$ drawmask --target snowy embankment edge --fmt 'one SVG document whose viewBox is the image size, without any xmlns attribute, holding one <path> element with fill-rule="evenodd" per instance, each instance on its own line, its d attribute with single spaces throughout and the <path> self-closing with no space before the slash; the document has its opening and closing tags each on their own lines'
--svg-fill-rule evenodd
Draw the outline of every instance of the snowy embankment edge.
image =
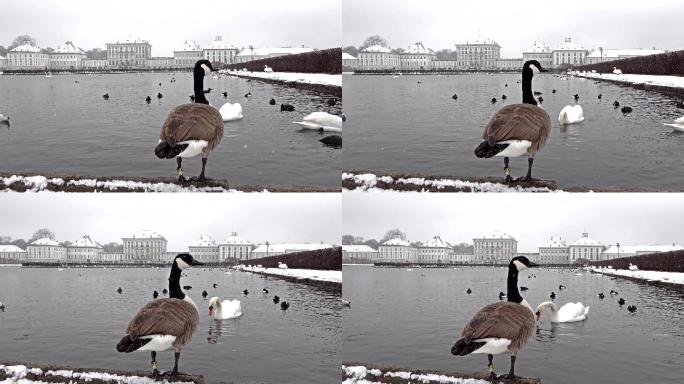
<svg viewBox="0 0 684 384">
<path fill-rule="evenodd" d="M 224 73 L 236 76 L 272 80 L 290 83 L 312 84 L 336 87 L 342 87 L 342 74 L 336 74 L 310 73 L 286 72 L 258 72 L 244 71 L 230 70 L 221 73 Z"/>
<path fill-rule="evenodd" d="M 395 383 L 423 383 L 427 384 L 432 383 L 467 384 L 487 384 L 491 382 L 483 375 L 449 372 L 433 372 L 421 370 L 353 363 L 345 363 L 342 367 L 342 384 L 372 384 Z M 529 384 L 540 383 L 540 379 L 530 378 L 517 378 L 513 380 L 503 379 L 497 379 L 496 383 L 505 384 L 519 383 Z"/>
<path fill-rule="evenodd" d="M 650 282 L 657 282 L 680 286 L 684 289 L 684 273 L 678 272 L 646 271 L 648 270 L 634 270 L 636 271 L 621 269 L 617 269 L 606 267 L 600 267 L 590 266 L 585 268 L 592 272 L 610 276 L 623 277 Z"/>
<path fill-rule="evenodd" d="M 0 364 L 0 378 L 3 378 L 2 382 L 22 384 L 27 383 L 53 383 L 57 382 L 72 383 L 105 383 L 128 384 L 154 384 L 160 382 L 166 384 L 190 384 L 203 383 L 204 379 L 200 376 L 181 375 L 180 377 L 190 380 L 188 381 L 170 381 L 166 379 L 160 380 L 145 376 L 143 373 L 134 372 L 130 374 L 124 374 L 121 372 L 114 373 L 105 371 L 97 371 L 89 369 L 80 370 L 69 368 L 60 369 L 56 367 L 49 367 L 53 369 L 34 367 L 32 368 L 22 364 Z"/>
<path fill-rule="evenodd" d="M 235 267 L 239 270 L 247 272 L 259 273 L 267 275 L 292 278 L 302 280 L 308 280 L 320 282 L 337 283 L 342 284 L 342 271 L 328 270 L 298 269 L 265 268 L 256 266 L 251 266 L 239 265 Z"/>
<path fill-rule="evenodd" d="M 577 77 L 600 80 L 605 80 L 632 85 L 640 85 L 664 87 L 684 90 L 684 77 L 676 76 L 651 75 L 633 74 L 592 73 L 591 72 L 573 72 L 572 75 Z"/>
</svg>

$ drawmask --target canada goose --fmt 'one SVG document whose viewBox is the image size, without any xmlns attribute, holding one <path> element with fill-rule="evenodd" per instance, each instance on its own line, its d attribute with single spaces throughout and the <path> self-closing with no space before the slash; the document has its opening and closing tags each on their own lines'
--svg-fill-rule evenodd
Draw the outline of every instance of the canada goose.
<svg viewBox="0 0 684 384">
<path fill-rule="evenodd" d="M 264 288 L 262 289 L 262 293 L 267 294 L 269 293 L 268 289 Z"/>
<path fill-rule="evenodd" d="M 194 67 L 194 90 L 195 102 L 177 106 L 172 109 L 162 127 L 159 137 L 160 141 L 155 150 L 157 157 L 163 159 L 169 159 L 176 158 L 178 181 L 185 181 L 182 169 L 182 158 L 202 155 L 202 170 L 197 180 L 201 181 L 205 180 L 205 169 L 209 153 L 220 143 L 223 136 L 223 122 L 222 117 L 218 110 L 210 106 L 202 91 L 204 76 L 212 71 L 211 63 L 207 60 L 199 60 Z"/>
<path fill-rule="evenodd" d="M 224 300 L 222 303 L 218 297 L 212 297 L 209 302 L 209 316 L 217 320 L 231 319 L 236 318 L 242 316 L 241 308 L 241 304 L 239 300 Z"/>
<path fill-rule="evenodd" d="M 559 290 L 562 290 L 566 288 L 567 287 L 563 285 L 559 285 Z"/>
<path fill-rule="evenodd" d="M 252 96 L 251 92 L 249 92 L 243 96 L 246 98 L 248 98 Z"/>
<path fill-rule="evenodd" d="M 301 122 L 292 122 L 301 126 L 302 128 L 307 129 L 317 130 L 322 133 L 323 131 L 338 132 L 342 132 L 343 119 L 339 116 L 325 112 L 317 111 L 318 112 L 313 112 L 303 117 Z"/>
<path fill-rule="evenodd" d="M 199 316 L 196 306 L 190 297 L 185 295 L 181 289 L 180 284 L 181 271 L 194 265 L 202 265 L 202 263 L 196 260 L 188 253 L 183 253 L 176 256 L 172 264 L 169 280 L 170 298 L 165 298 L 152 301 L 142 307 L 129 323 L 125 334 L 116 347 L 117 351 L 128 353 L 135 351 L 151 351 L 153 375 L 158 376 L 156 357 L 156 352 L 163 351 L 173 348 L 175 352 L 175 362 L 171 375 L 177 375 L 180 352 L 184 345 L 189 342 L 196 330 L 199 322 Z"/>
<path fill-rule="evenodd" d="M 219 112 L 221 115 L 223 122 L 233 121 L 235 120 L 239 120 L 243 118 L 242 112 L 242 108 L 241 104 L 237 103 L 231 104 L 230 102 L 226 102 L 220 109 Z"/>
<path fill-rule="evenodd" d="M 469 296 L 472 292 L 472 291 L 469 287 L 466 292 Z"/>
<path fill-rule="evenodd" d="M 105 94 L 101 97 L 103 97 L 103 99 L 108 100 L 109 98 L 109 94 L 107 94 L 109 93 Z"/>
<path fill-rule="evenodd" d="M 526 177 L 518 179 L 522 181 L 531 181 L 533 176 L 531 172 L 535 155 L 545 143 L 550 131 L 551 123 L 548 113 L 538 106 L 532 94 L 532 79 L 535 72 L 545 72 L 537 60 L 529 60 L 523 65 L 522 78 L 523 104 L 512 104 L 504 107 L 497 111 L 485 127 L 482 137 L 484 141 L 478 145 L 474 152 L 478 158 L 489 158 L 495 156 L 504 156 L 505 182 L 514 181 L 510 175 L 509 158 L 528 154 L 528 171 Z"/>
<path fill-rule="evenodd" d="M 560 125 L 574 124 L 584 121 L 583 108 L 579 105 L 567 105 L 560 111 L 558 119 Z"/>
<path fill-rule="evenodd" d="M 158 92 L 157 97 L 159 99 L 163 98 L 163 96 L 160 92 L 159 94 Z"/>
<path fill-rule="evenodd" d="M 551 308 L 552 312 L 552 316 L 551 323 L 559 323 L 576 322 L 585 320 L 590 307 L 585 307 L 581 302 L 573 303 L 567 303 L 558 310 L 554 302 L 547 301 L 540 304 L 539 305 L 536 310 L 536 320 L 539 321 L 542 312 L 547 308 Z"/>
<path fill-rule="evenodd" d="M 501 97 L 502 100 L 506 100 L 507 98 L 507 97 L 504 93 Z"/>
<path fill-rule="evenodd" d="M 332 98 L 327 100 L 327 104 L 330 106 L 335 106 L 337 102 L 337 99 L 336 98 Z"/>
<path fill-rule="evenodd" d="M 499 298 L 499 300 L 503 300 L 504 296 L 505 298 L 506 296 L 507 295 L 502 292 L 500 292 L 498 296 Z"/>
<path fill-rule="evenodd" d="M 457 100 L 458 98 L 457 94 L 454 94 L 454 96 L 453 94 L 451 98 L 454 100 Z"/>
<path fill-rule="evenodd" d="M 228 94 L 225 90 L 223 93 L 222 91 L 222 95 L 224 98 L 228 96 Z"/>
<path fill-rule="evenodd" d="M 637 308 L 635 305 L 629 305 L 627 308 L 628 311 L 633 313 L 636 312 Z"/>
<path fill-rule="evenodd" d="M 623 106 L 621 109 L 621 111 L 623 114 L 627 114 L 632 112 L 633 109 L 631 107 L 627 106 Z"/>
<path fill-rule="evenodd" d="M 624 73 L 619 69 L 615 67 L 612 68 L 614 68 L 613 70 L 613 74 L 615 74 L 620 75 Z"/>
<path fill-rule="evenodd" d="M 205 290 L 203 290 L 201 294 L 203 298 L 206 298 L 208 296 L 208 292 Z"/>
<path fill-rule="evenodd" d="M 556 296 L 555 292 L 552 291 L 550 295 L 550 297 L 552 300 L 556 298 Z"/>
<path fill-rule="evenodd" d="M 492 98 L 491 101 L 492 104 L 494 104 L 498 101 L 497 100 L 496 98 Z"/>
<path fill-rule="evenodd" d="M 604 299 L 605 296 L 602 292 L 598 294 L 599 299 Z"/>
<path fill-rule="evenodd" d="M 122 289 L 120 286 L 117 290 L 118 293 L 121 294 L 123 290 Z"/>
<path fill-rule="evenodd" d="M 598 94 L 598 96 L 597 96 L 599 100 L 602 99 L 602 94 Z"/>
<path fill-rule="evenodd" d="M 276 305 L 280 300 L 279 296 L 275 295 L 273 298 L 273 301 Z"/>
<path fill-rule="evenodd" d="M 342 137 L 338 135 L 331 135 L 323 138 L 318 141 L 329 147 L 336 148 L 341 148 L 342 146 Z"/>
<path fill-rule="evenodd" d="M 153 298 L 155 299 L 158 298 L 159 294 L 158 291 L 154 290 L 153 294 Z"/>
<path fill-rule="evenodd" d="M 290 304 L 286 301 L 284 301 L 280 303 L 281 310 L 287 310 L 290 306 Z"/>
<path fill-rule="evenodd" d="M 623 298 L 619 298 L 618 303 L 621 306 L 625 304 L 625 300 Z"/>
<path fill-rule="evenodd" d="M 246 295 L 250 294 L 249 293 L 249 292 L 246 288 L 244 291 L 243 289 L 243 294 Z"/>
<path fill-rule="evenodd" d="M 463 328 L 459 338 L 451 349 L 452 355 L 463 356 L 473 353 L 479 353 L 488 354 L 488 366 L 491 379 L 496 378 L 493 363 L 493 355 L 507 352 L 511 352 L 511 368 L 506 378 L 515 378 L 514 369 L 517 352 L 527 341 L 532 334 L 535 327 L 535 318 L 531 307 L 520 295 L 517 286 L 519 272 L 523 270 L 537 265 L 531 262 L 525 256 L 518 256 L 511 260 L 507 279 L 508 301 L 494 303 L 481 308 Z"/>
<path fill-rule="evenodd" d="M 148 95 L 145 100 L 146 102 L 146 103 L 150 104 L 152 99 L 150 99 L 152 98 Z"/>
<path fill-rule="evenodd" d="M 525 286 L 520 286 L 520 290 L 523 291 L 527 291 L 529 288 Z"/>
<path fill-rule="evenodd" d="M 670 126 L 670 127 L 674 128 L 675 131 L 684 132 L 684 116 L 675 120 L 674 123 L 665 123 L 664 125 Z"/>
<path fill-rule="evenodd" d="M 274 98 L 271 98 L 269 102 L 270 105 L 276 105 L 276 102 Z"/>
<path fill-rule="evenodd" d="M 281 104 L 280 108 L 281 112 L 284 111 L 290 112 L 295 110 L 295 108 L 293 105 L 287 104 Z"/>
<path fill-rule="evenodd" d="M 614 108 L 618 108 L 620 105 L 620 104 L 616 99 L 613 104 Z"/>
</svg>

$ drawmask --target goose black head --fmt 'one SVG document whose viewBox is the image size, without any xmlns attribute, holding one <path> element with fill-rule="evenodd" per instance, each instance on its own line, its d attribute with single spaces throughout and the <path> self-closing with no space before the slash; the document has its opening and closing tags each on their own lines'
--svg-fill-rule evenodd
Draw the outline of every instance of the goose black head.
<svg viewBox="0 0 684 384">
<path fill-rule="evenodd" d="M 213 72 L 213 68 L 210 61 L 205 59 L 204 59 L 197 61 L 194 67 L 193 71 L 194 75 L 199 75 L 203 76 L 205 75 L 209 75 L 212 70 Z"/>
<path fill-rule="evenodd" d="M 519 272 L 526 269 L 538 266 L 538 264 L 536 264 L 530 261 L 527 257 L 523 256 L 517 256 L 510 261 L 509 267 L 513 267 Z"/>
<path fill-rule="evenodd" d="M 181 271 L 191 266 L 199 265 L 203 265 L 205 263 L 202 263 L 193 258 L 192 254 L 186 253 L 183 253 L 179 254 L 175 257 L 174 262 L 178 267 Z"/>
<path fill-rule="evenodd" d="M 531 77 L 531 76 L 540 72 L 547 72 L 547 70 L 542 67 L 540 63 L 536 60 L 529 60 L 524 63 L 523 68 L 523 75 L 527 75 Z"/>
</svg>

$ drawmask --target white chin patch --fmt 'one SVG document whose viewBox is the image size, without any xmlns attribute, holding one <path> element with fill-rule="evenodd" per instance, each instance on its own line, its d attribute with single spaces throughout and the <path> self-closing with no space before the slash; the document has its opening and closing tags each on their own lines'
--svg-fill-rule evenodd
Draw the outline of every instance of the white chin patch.
<svg viewBox="0 0 684 384">
<path fill-rule="evenodd" d="M 177 258 L 176 261 L 177 264 L 180 269 L 183 270 L 189 267 L 189 265 L 180 258 Z"/>
<path fill-rule="evenodd" d="M 514 264 L 519 272 L 520 271 L 527 269 L 527 265 L 526 267 L 524 264 L 517 260 L 516 261 L 515 259 Z"/>
<path fill-rule="evenodd" d="M 535 65 L 531 64 L 529 66 L 531 70 L 532 70 L 534 74 L 538 74 L 540 71 Z"/>
<path fill-rule="evenodd" d="M 209 68 L 206 64 L 202 64 L 201 66 L 204 70 L 206 75 L 210 74 L 211 70 Z"/>
</svg>

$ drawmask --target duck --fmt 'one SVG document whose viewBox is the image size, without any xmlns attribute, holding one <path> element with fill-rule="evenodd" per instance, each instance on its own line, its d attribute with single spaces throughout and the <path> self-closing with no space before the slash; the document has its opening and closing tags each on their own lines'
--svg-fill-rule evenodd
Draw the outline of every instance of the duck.
<svg viewBox="0 0 684 384">
<path fill-rule="evenodd" d="M 605 296 L 602 292 L 597 295 L 599 298 L 600 299 L 604 299 Z"/>
<path fill-rule="evenodd" d="M 337 99 L 336 98 L 332 98 L 327 100 L 327 104 L 330 106 L 335 106 L 337 102 Z"/>
<path fill-rule="evenodd" d="M 262 293 L 267 294 L 269 293 L 268 289 L 264 288 L 262 289 Z"/>
<path fill-rule="evenodd" d="M 109 94 L 107 94 L 109 93 L 105 94 L 102 96 L 104 100 L 108 100 L 109 98 Z"/>
<path fill-rule="evenodd" d="M 120 295 L 123 291 L 121 287 L 120 286 L 117 290 L 117 291 Z"/>
<path fill-rule="evenodd" d="M 247 93 L 243 96 L 246 98 L 248 98 L 252 96 L 251 91 Z"/>
<path fill-rule="evenodd" d="M 506 100 L 507 98 L 507 97 L 504 93 L 501 97 L 502 100 Z"/>
<path fill-rule="evenodd" d="M 623 298 L 619 298 L 618 303 L 621 306 L 625 304 L 626 302 Z"/>
<path fill-rule="evenodd" d="M 504 302 L 498 302 L 484 306 L 468 321 L 461 331 L 460 336 L 451 349 L 451 353 L 456 356 L 465 356 L 472 353 L 488 355 L 488 361 L 489 375 L 491 379 L 497 378 L 493 364 L 493 354 L 511 353 L 511 361 L 510 370 L 506 378 L 512 379 L 516 377 L 514 371 L 516 357 L 519 351 L 533 334 L 536 322 L 533 310 L 527 301 L 520 295 L 517 286 L 519 272 L 537 265 L 524 256 L 517 256 L 511 260 L 507 277 L 508 301 Z"/>
<path fill-rule="evenodd" d="M 192 286 L 188 285 L 184 286 L 183 285 L 183 289 L 187 290 L 191 290 L 192 288 Z"/>
<path fill-rule="evenodd" d="M 269 105 L 276 105 L 276 100 L 273 98 L 272 97 L 269 101 Z"/>
<path fill-rule="evenodd" d="M 153 297 L 154 299 L 158 298 L 159 294 L 157 290 L 154 290 L 153 293 Z"/>
<path fill-rule="evenodd" d="M 0 303 L 0 310 L 1 312 L 5 312 L 5 306 L 1 301 Z"/>
<path fill-rule="evenodd" d="M 150 104 L 152 99 L 151 98 L 149 95 L 145 98 L 146 103 Z"/>
<path fill-rule="evenodd" d="M 632 313 L 636 312 L 637 311 L 637 307 L 634 305 L 629 305 L 627 308 L 628 311 Z"/>
<path fill-rule="evenodd" d="M 196 181 L 206 181 L 205 170 L 209 154 L 221 141 L 223 137 L 223 119 L 219 111 L 210 106 L 202 91 L 204 76 L 209 74 L 213 70 L 210 62 L 204 59 L 196 62 L 193 70 L 195 103 L 182 104 L 173 108 L 162 126 L 158 144 L 155 150 L 156 156 L 161 159 L 176 159 L 178 180 L 183 183 L 185 179 L 182 168 L 182 159 L 196 156 L 201 154 L 202 160 L 202 170 Z"/>
<path fill-rule="evenodd" d="M 616 99 L 613 104 L 614 108 L 618 108 L 620 105 L 620 104 Z"/>
<path fill-rule="evenodd" d="M 494 156 L 504 157 L 505 182 L 510 182 L 514 181 L 510 174 L 509 158 L 524 155 L 528 155 L 528 171 L 526 177 L 517 179 L 516 181 L 532 181 L 532 168 L 535 154 L 544 146 L 550 132 L 551 122 L 549 115 L 545 110 L 537 106 L 537 102 L 532 93 L 532 79 L 535 73 L 545 72 L 540 63 L 534 59 L 525 62 L 522 69 L 522 81 L 523 103 L 507 105 L 497 111 L 487 124 L 482 135 L 483 141 L 473 150 L 477 158 L 490 158 Z"/>
<path fill-rule="evenodd" d="M 273 298 L 273 301 L 276 305 L 280 300 L 279 296 L 275 295 Z"/>
<path fill-rule="evenodd" d="M 525 286 L 520 286 L 520 290 L 523 291 L 527 291 L 529 288 Z"/>
<path fill-rule="evenodd" d="M 561 284 L 560 286 L 559 284 L 559 290 L 567 289 L 565 288 L 567 287 Z"/>
<path fill-rule="evenodd" d="M 598 94 L 597 98 L 600 100 L 601 98 L 602 100 L 602 94 Z"/>
<path fill-rule="evenodd" d="M 672 127 L 675 131 L 684 132 L 684 116 L 683 116 L 673 121 L 675 122 L 671 123 L 665 123 L 664 125 Z"/>
<path fill-rule="evenodd" d="M 244 295 L 248 295 L 249 293 L 250 292 L 246 289 L 244 289 L 243 292 Z"/>
<path fill-rule="evenodd" d="M 222 91 L 222 95 L 225 99 L 228 95 L 228 94 L 225 90 L 223 93 Z"/>
<path fill-rule="evenodd" d="M 542 104 L 544 100 L 542 96 L 539 96 L 537 99 L 538 103 L 541 104 Z"/>
<path fill-rule="evenodd" d="M 221 115 L 224 122 L 239 120 L 243 118 L 242 112 L 242 108 L 241 104 L 237 103 L 233 103 L 227 102 L 221 107 L 219 111 Z"/>
<path fill-rule="evenodd" d="M 633 111 L 632 107 L 627 106 L 623 106 L 621 109 L 621 111 L 623 114 L 627 114 L 632 112 Z"/>
<path fill-rule="evenodd" d="M 208 292 L 205 290 L 203 290 L 201 294 L 203 298 L 206 298 L 208 296 Z"/>
<path fill-rule="evenodd" d="M 624 73 L 619 69 L 615 67 L 613 67 L 613 74 L 620 75 Z"/>
<path fill-rule="evenodd" d="M 468 288 L 466 292 L 469 296 L 472 292 L 471 288 Z"/>
<path fill-rule="evenodd" d="M 151 351 L 153 374 L 156 378 L 159 374 L 155 353 L 171 349 L 175 350 L 175 363 L 170 375 L 179 375 L 178 364 L 182 348 L 189 342 L 196 331 L 199 323 L 199 314 L 196 306 L 192 299 L 181 290 L 180 284 L 181 272 L 191 266 L 204 265 L 188 253 L 180 253 L 173 259 L 169 281 L 170 297 L 152 301 L 141 308 L 129 323 L 123 336 L 116 346 L 117 352 L 128 353 L 136 351 Z"/>
<path fill-rule="evenodd" d="M 190 95 L 189 97 L 192 102 L 196 101 L 195 100 L 195 96 L 194 95 Z"/>
<path fill-rule="evenodd" d="M 280 304 L 281 311 L 282 310 L 287 310 L 290 306 L 290 304 L 286 301 L 282 301 Z"/>
<path fill-rule="evenodd" d="M 583 110 L 580 105 L 567 105 L 560 111 L 558 119 L 560 125 L 564 125 L 580 123 L 584 121 Z"/>
<path fill-rule="evenodd" d="M 609 293 L 611 294 L 609 295 L 614 295 L 618 294 L 618 292 L 613 290 L 612 288 Z"/>
<path fill-rule="evenodd" d="M 533 95 L 537 96 L 542 95 L 542 92 L 538 91 L 534 91 L 533 94 Z"/>
<path fill-rule="evenodd" d="M 290 112 L 295 111 L 295 107 L 293 105 L 289 104 L 281 104 L 280 108 L 281 112 L 286 111 L 286 112 Z"/>
<path fill-rule="evenodd" d="M 162 291 L 162 292 L 165 296 L 168 292 L 168 291 L 165 287 Z"/>
<path fill-rule="evenodd" d="M 555 292 L 552 291 L 550 295 L 550 297 L 552 300 L 556 298 L 556 296 Z"/>
<path fill-rule="evenodd" d="M 319 140 L 321 143 L 328 147 L 335 148 L 341 148 L 342 146 L 342 137 L 339 135 L 329 135 Z"/>
<path fill-rule="evenodd" d="M 506 297 L 506 294 L 502 292 L 500 292 L 498 296 L 499 298 L 499 300 L 504 300 L 502 299 Z"/>
<path fill-rule="evenodd" d="M 205 94 L 207 94 L 211 92 L 212 88 L 208 88 L 208 89 L 201 91 Z M 211 69 L 212 71 L 214 70 L 212 69 Z"/>
<path fill-rule="evenodd" d="M 494 104 L 498 101 L 497 100 L 494 96 L 491 100 L 491 103 Z"/>
<path fill-rule="evenodd" d="M 298 124 L 304 129 L 308 129 L 317 130 L 321 133 L 325 131 L 334 132 L 342 132 L 343 121 L 341 117 L 336 115 L 330 114 L 326 112 L 316 111 L 304 116 L 300 122 L 293 122 L 294 124 Z"/>
<path fill-rule="evenodd" d="M 163 98 L 162 92 L 161 94 L 160 91 L 157 95 L 158 100 L 159 99 Z"/>
<path fill-rule="evenodd" d="M 209 316 L 217 320 L 233 319 L 242 316 L 241 306 L 241 302 L 237 299 L 233 300 L 225 300 L 221 302 L 218 297 L 212 297 L 209 301 Z"/>
<path fill-rule="evenodd" d="M 342 307 L 344 307 L 351 308 L 351 303 L 350 301 L 345 299 L 341 299 Z"/>
<path fill-rule="evenodd" d="M 217 283 L 213 283 L 213 288 L 217 288 L 218 286 L 218 284 Z"/>
<path fill-rule="evenodd" d="M 556 93 L 556 89 L 552 89 L 552 93 L 556 94 L 554 93 Z"/>
<path fill-rule="evenodd" d="M 585 307 L 581 302 L 573 303 L 572 302 L 564 304 L 559 310 L 552 301 L 547 301 L 540 304 L 539 305 L 536 310 L 536 320 L 539 321 L 541 314 L 546 308 L 550 308 L 552 312 L 551 323 L 563 323 L 585 321 L 590 307 L 589 306 Z"/>
<path fill-rule="evenodd" d="M 453 94 L 451 98 L 454 100 L 457 100 L 458 99 L 458 95 L 457 94 Z"/>
</svg>

